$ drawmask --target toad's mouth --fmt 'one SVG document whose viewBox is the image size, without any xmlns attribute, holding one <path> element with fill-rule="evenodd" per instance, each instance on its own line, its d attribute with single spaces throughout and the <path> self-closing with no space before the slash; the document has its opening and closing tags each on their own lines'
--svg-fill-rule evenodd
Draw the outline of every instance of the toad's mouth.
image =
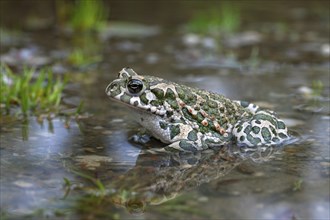
<svg viewBox="0 0 330 220">
<path fill-rule="evenodd" d="M 144 108 L 138 107 L 140 106 L 135 106 L 128 103 L 122 101 L 114 97 L 110 96 L 108 98 L 113 101 L 120 104 L 121 105 L 122 105 L 131 110 L 135 110 L 142 113 L 147 113 L 151 115 L 163 116 L 164 115 L 157 114 L 156 110 L 155 112 L 153 112 L 151 110 L 151 106 L 144 106 Z"/>
</svg>

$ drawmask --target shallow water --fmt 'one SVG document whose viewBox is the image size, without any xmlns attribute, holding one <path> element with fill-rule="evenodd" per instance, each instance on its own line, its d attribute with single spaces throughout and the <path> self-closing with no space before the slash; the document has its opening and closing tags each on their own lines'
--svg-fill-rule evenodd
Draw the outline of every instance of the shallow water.
<svg viewBox="0 0 330 220">
<path fill-rule="evenodd" d="M 33 116 L 26 121 L 9 116 L 1 115 L 1 202 L 1 216 L 5 219 L 28 217 L 35 219 L 48 217 L 62 219 L 96 219 L 100 218 L 115 219 L 320 219 L 329 219 L 330 137 L 329 53 L 325 50 L 329 42 L 329 11 L 324 9 L 324 1 L 313 3 L 305 2 L 285 4 L 273 3 L 266 7 L 256 1 L 248 5 L 241 3 L 242 18 L 246 24 L 239 33 L 251 30 L 260 31 L 263 36 L 262 41 L 256 44 L 234 48 L 225 44 L 223 49 L 214 51 L 206 46 L 185 44 L 187 34 L 182 27 L 199 7 L 204 8 L 212 7 L 212 2 L 203 4 L 185 2 L 172 4 L 143 2 L 138 3 L 117 1 L 110 4 L 112 11 L 111 19 L 133 21 L 158 27 L 160 33 L 148 36 L 114 37 L 104 42 L 87 37 L 82 44 L 102 55 L 102 62 L 81 71 L 72 71 L 73 82 L 68 85 L 64 102 L 75 105 L 83 99 L 88 117 L 69 121 L 59 116 L 41 123 Z M 298 140 L 294 143 L 261 155 L 234 155 L 225 149 L 219 152 L 205 152 L 200 155 L 148 155 L 140 154 L 142 146 L 129 141 L 130 137 L 139 131 L 139 127 L 124 107 L 117 103 L 112 103 L 105 95 L 104 90 L 108 83 L 116 77 L 119 70 L 126 66 L 132 66 L 138 73 L 159 76 L 180 83 L 213 91 L 234 99 L 251 101 L 275 111 L 286 121 L 290 130 Z M 51 67 L 63 64 L 56 56 L 69 48 L 79 46 L 79 42 L 56 36 L 56 32 L 27 31 L 29 40 L 6 44 L 0 50 L 3 55 L 13 48 L 37 47 L 46 56 L 53 60 Z M 323 83 L 321 91 L 316 92 L 312 85 L 317 80 Z M 275 28 L 280 26 L 287 31 L 272 30 L 261 32 L 262 28 Z M 164 146 L 159 141 L 153 139 L 148 146 Z M 254 57 L 251 51 L 256 47 L 260 48 L 258 56 Z M 15 9 L 5 5 L 18 14 L 21 7 Z M 155 8 L 161 8 L 162 13 L 156 13 Z M 41 6 L 47 11 L 50 5 Z M 186 162 L 194 160 L 193 166 Z M 173 14 L 173 7 L 178 13 Z"/>
</svg>

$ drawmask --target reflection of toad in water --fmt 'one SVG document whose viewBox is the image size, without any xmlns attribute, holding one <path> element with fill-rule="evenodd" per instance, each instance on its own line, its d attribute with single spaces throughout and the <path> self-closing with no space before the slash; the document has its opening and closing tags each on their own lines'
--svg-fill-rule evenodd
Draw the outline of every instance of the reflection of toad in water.
<svg viewBox="0 0 330 220">
<path fill-rule="evenodd" d="M 154 154 L 140 154 L 137 161 L 136 166 L 112 182 L 113 193 L 110 194 L 111 202 L 119 206 L 123 206 L 131 213 L 140 213 L 144 212 L 147 205 L 158 205 L 174 198 L 184 191 L 188 191 L 202 184 L 224 176 L 245 160 L 249 158 L 256 162 L 264 162 L 270 159 L 274 153 L 278 151 L 279 148 L 276 149 L 267 147 L 267 148 L 248 153 L 241 152 L 237 149 L 231 148 L 231 150 L 223 149 L 215 151 L 199 152 L 194 154 L 190 153 L 162 154 L 152 155 Z"/>
</svg>

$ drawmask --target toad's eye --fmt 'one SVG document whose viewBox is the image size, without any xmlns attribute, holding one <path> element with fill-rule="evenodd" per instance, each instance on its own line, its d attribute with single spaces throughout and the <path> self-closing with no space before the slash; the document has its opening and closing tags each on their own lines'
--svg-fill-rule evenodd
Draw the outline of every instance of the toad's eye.
<svg viewBox="0 0 330 220">
<path fill-rule="evenodd" d="M 137 79 L 130 79 L 127 84 L 127 88 L 130 93 L 134 95 L 135 94 L 139 93 L 143 88 L 143 82 L 141 80 Z"/>
</svg>

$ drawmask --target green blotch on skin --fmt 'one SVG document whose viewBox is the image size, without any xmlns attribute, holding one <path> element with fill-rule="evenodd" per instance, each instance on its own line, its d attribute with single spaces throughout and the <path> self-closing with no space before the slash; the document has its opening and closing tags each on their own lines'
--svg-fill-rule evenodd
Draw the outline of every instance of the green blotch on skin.
<svg viewBox="0 0 330 220">
<path fill-rule="evenodd" d="M 164 91 L 162 89 L 156 88 L 154 89 L 152 89 L 151 92 L 153 92 L 158 99 L 163 99 L 164 97 Z"/>
<path fill-rule="evenodd" d="M 167 117 L 171 117 L 173 115 L 173 111 L 167 111 L 166 114 Z"/>
<path fill-rule="evenodd" d="M 178 105 L 176 100 L 175 99 L 173 100 L 169 99 L 165 101 L 172 107 L 172 108 L 176 110 L 179 109 L 179 105 Z"/>
<path fill-rule="evenodd" d="M 283 133 L 279 133 L 278 136 L 283 139 L 285 139 L 289 137 L 287 135 Z"/>
<path fill-rule="evenodd" d="M 277 124 L 273 117 L 270 116 L 265 114 L 259 113 L 257 113 L 254 117 L 254 119 L 261 120 L 265 120 L 270 122 L 273 126 L 277 126 Z"/>
<path fill-rule="evenodd" d="M 174 91 L 170 88 L 169 87 L 166 91 L 165 97 L 166 99 L 170 99 L 175 100 L 176 97 Z"/>
<path fill-rule="evenodd" d="M 275 137 L 271 140 L 274 142 L 279 142 L 281 140 L 279 138 Z"/>
<path fill-rule="evenodd" d="M 251 125 L 248 125 L 244 130 L 245 135 L 246 134 L 250 134 L 250 133 L 252 129 Z"/>
<path fill-rule="evenodd" d="M 197 152 L 197 150 L 194 146 L 194 145 L 185 140 L 181 140 L 183 141 L 180 141 L 179 145 L 183 150 L 191 152 Z"/>
<path fill-rule="evenodd" d="M 261 131 L 262 136 L 264 140 L 268 142 L 269 141 L 271 140 L 271 134 L 268 128 L 264 127 L 263 127 Z"/>
<path fill-rule="evenodd" d="M 197 101 L 197 99 L 196 95 L 189 93 L 187 96 L 186 102 L 190 105 L 195 105 Z"/>
<path fill-rule="evenodd" d="M 236 128 L 238 133 L 241 132 L 243 128 L 241 124 L 237 124 L 239 125 L 236 125 Z"/>
<path fill-rule="evenodd" d="M 270 126 L 270 129 L 274 136 L 275 135 L 276 137 L 277 134 L 276 129 L 272 126 Z"/>
<path fill-rule="evenodd" d="M 179 97 L 181 100 L 185 100 L 185 95 L 186 97 L 185 91 L 179 87 L 175 87 L 176 91 L 177 92 Z"/>
<path fill-rule="evenodd" d="M 121 86 L 117 84 L 113 84 L 111 88 L 112 89 L 114 88 L 112 87 L 117 87 L 115 90 L 111 92 L 111 97 L 114 97 L 120 94 L 121 92 Z"/>
<path fill-rule="evenodd" d="M 209 99 L 209 98 L 206 94 L 200 94 L 200 95 L 204 100 L 206 103 Z"/>
<path fill-rule="evenodd" d="M 226 118 L 222 117 L 218 117 L 217 120 L 218 123 L 223 127 L 227 125 L 228 120 Z"/>
<path fill-rule="evenodd" d="M 285 129 L 286 128 L 285 124 L 281 121 L 278 121 L 277 126 L 278 124 L 278 129 Z"/>
<path fill-rule="evenodd" d="M 245 108 L 248 107 L 249 103 L 250 102 L 245 101 L 241 101 L 240 104 L 241 106 Z"/>
<path fill-rule="evenodd" d="M 148 99 L 146 97 L 146 93 L 143 93 L 140 97 L 141 102 L 145 104 L 148 104 Z"/>
<path fill-rule="evenodd" d="M 193 117 L 192 116 L 186 107 L 184 107 L 183 109 L 182 107 L 182 112 L 184 116 L 184 118 L 188 119 L 189 121 L 193 121 Z"/>
<path fill-rule="evenodd" d="M 162 105 L 162 102 L 159 100 L 153 100 L 149 103 L 152 105 L 158 107 L 156 106 Z"/>
<path fill-rule="evenodd" d="M 176 126 L 171 126 L 170 129 L 170 138 L 172 139 L 180 133 L 180 126 L 178 125 L 174 125 Z"/>
<path fill-rule="evenodd" d="M 245 139 L 245 136 L 242 135 L 242 137 L 241 135 L 239 139 L 242 143 Z"/>
<path fill-rule="evenodd" d="M 217 108 L 217 103 L 215 101 L 209 100 L 207 103 L 210 108 Z"/>
<path fill-rule="evenodd" d="M 130 103 L 130 98 L 131 100 L 132 96 L 130 96 L 125 93 L 126 94 L 123 94 L 120 98 L 121 101 L 126 103 Z"/>
<path fill-rule="evenodd" d="M 203 116 L 199 111 L 197 114 L 197 121 L 199 122 L 203 121 L 204 117 Z"/>
<path fill-rule="evenodd" d="M 189 132 L 188 135 L 188 140 L 192 141 L 196 141 L 198 137 L 197 136 L 197 132 L 194 130 L 193 130 Z"/>
<path fill-rule="evenodd" d="M 190 158 L 187 160 L 188 164 L 193 165 L 194 165 L 198 162 L 197 158 Z"/>
<path fill-rule="evenodd" d="M 258 134 L 260 130 L 260 127 L 256 126 L 253 126 L 252 129 L 253 133 Z"/>
<path fill-rule="evenodd" d="M 202 125 L 199 126 L 199 131 L 204 134 L 205 133 L 207 133 L 209 131 L 207 127 L 205 127 Z"/>
<path fill-rule="evenodd" d="M 209 109 L 210 108 L 206 105 L 204 105 L 203 108 L 203 110 L 207 112 Z"/>
<path fill-rule="evenodd" d="M 166 130 L 168 126 L 168 124 L 164 122 L 160 121 L 159 124 L 160 127 L 164 130 Z"/>
<path fill-rule="evenodd" d="M 214 116 L 219 115 L 218 109 L 216 108 L 210 108 L 208 112 L 208 113 L 211 117 L 212 114 Z"/>
<path fill-rule="evenodd" d="M 250 134 L 248 134 L 247 137 L 247 139 L 251 144 L 256 145 L 260 143 L 261 141 L 261 139 L 259 138 L 255 138 Z"/>
</svg>

